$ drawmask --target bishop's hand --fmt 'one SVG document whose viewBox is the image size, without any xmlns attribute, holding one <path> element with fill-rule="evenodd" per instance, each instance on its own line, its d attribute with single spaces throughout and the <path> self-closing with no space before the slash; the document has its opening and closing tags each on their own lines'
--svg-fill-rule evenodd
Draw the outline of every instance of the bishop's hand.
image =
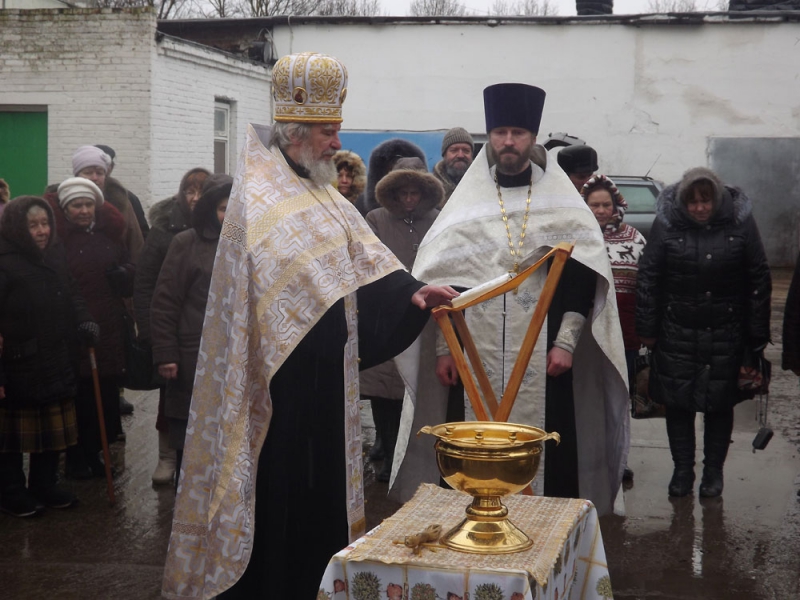
<svg viewBox="0 0 800 600">
<path fill-rule="evenodd" d="M 442 305 L 450 305 L 453 298 L 459 296 L 459 292 L 448 286 L 425 285 L 414 294 L 411 299 L 412 304 L 423 310 L 433 308 Z"/>
</svg>

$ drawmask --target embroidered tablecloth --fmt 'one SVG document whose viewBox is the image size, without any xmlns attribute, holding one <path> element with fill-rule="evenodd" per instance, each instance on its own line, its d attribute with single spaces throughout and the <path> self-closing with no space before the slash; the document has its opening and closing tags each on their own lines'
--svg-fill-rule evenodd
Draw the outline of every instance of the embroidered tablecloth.
<svg viewBox="0 0 800 600">
<path fill-rule="evenodd" d="M 421 531 L 431 524 L 440 524 L 444 533 L 460 522 L 471 499 L 469 495 L 424 483 L 412 499 L 380 526 L 332 557 L 323 577 L 316 600 L 606 600 L 613 597 L 596 510 L 590 501 L 517 495 L 503 499 L 513 523 L 532 539 L 533 547 L 523 552 L 498 555 L 468 554 L 442 548 L 434 551 L 425 548 L 418 557 L 404 546 L 392 542 Z"/>
</svg>

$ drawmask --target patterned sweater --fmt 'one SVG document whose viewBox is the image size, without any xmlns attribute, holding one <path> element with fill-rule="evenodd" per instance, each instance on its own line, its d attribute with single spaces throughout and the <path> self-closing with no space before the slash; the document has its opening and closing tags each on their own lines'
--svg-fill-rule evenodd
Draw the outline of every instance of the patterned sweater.
<svg viewBox="0 0 800 600">
<path fill-rule="evenodd" d="M 612 270 L 621 325 L 623 334 L 624 345 L 626 350 L 638 350 L 641 344 L 635 330 L 635 294 L 639 260 L 643 252 L 646 240 L 638 230 L 624 222 L 617 225 L 608 225 L 603 232 L 608 255 Z"/>
</svg>

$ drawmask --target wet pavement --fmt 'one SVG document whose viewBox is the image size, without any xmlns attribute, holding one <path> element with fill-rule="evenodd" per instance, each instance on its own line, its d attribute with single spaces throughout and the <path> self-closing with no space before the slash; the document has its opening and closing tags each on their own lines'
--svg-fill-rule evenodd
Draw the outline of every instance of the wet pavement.
<svg viewBox="0 0 800 600">
<path fill-rule="evenodd" d="M 773 346 L 768 347 L 767 356 L 774 363 L 770 402 L 770 423 L 776 433 L 766 450 L 753 454 L 751 443 L 758 428 L 753 401 L 737 406 L 733 443 L 725 467 L 725 490 L 722 499 L 700 500 L 696 494 L 677 500 L 668 498 L 667 487 L 672 468 L 663 420 L 633 421 L 629 466 L 635 471 L 634 485 L 625 491 L 626 516 L 600 519 L 616 600 L 651 599 L 788 600 L 800 598 L 800 501 L 796 495 L 800 484 L 800 388 L 797 377 L 780 370 L 780 326 L 790 272 L 776 272 L 773 306 Z M 123 467 L 115 482 L 117 504 L 109 507 L 104 479 L 64 483 L 81 498 L 77 507 L 67 510 L 51 510 L 34 519 L 17 519 L 0 513 L 0 600 L 145 599 L 158 598 L 169 533 L 174 495 L 170 487 L 153 487 L 149 478 L 157 460 L 157 436 L 154 428 L 158 393 L 127 392 L 125 396 L 137 406 L 134 414 L 123 418 L 128 441 L 111 446 L 116 466 Z M 374 481 L 380 463 L 366 463 L 367 524 L 370 529 L 400 507 L 386 498 L 387 485 Z M 363 409 L 367 446 L 375 435 L 368 409 Z M 697 451 L 697 487 L 702 469 L 702 446 Z M 702 440 L 702 417 L 697 418 L 698 440 Z"/>
</svg>

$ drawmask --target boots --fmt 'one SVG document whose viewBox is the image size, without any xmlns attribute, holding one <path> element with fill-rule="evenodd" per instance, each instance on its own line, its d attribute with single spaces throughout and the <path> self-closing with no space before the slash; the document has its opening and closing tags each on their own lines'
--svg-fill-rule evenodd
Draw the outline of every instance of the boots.
<svg viewBox="0 0 800 600">
<path fill-rule="evenodd" d="M 376 479 L 380 482 L 389 483 L 391 476 L 394 453 L 399 429 L 402 406 L 402 401 L 398 400 L 385 400 L 384 410 L 383 429 L 381 433 L 384 447 L 384 459 L 381 471 L 377 474 Z"/>
<path fill-rule="evenodd" d="M 707 413 L 705 417 L 704 448 L 704 468 L 699 493 L 701 497 L 711 498 L 720 496 L 723 490 L 723 468 L 731 440 L 733 425 L 733 410 L 718 413 Z"/>
<path fill-rule="evenodd" d="M 666 422 L 670 448 L 674 465 L 674 472 L 668 488 L 670 497 L 683 497 L 692 492 L 695 479 L 694 467 L 695 463 L 695 431 L 694 426 L 695 412 L 667 408 L 666 415 Z"/>
<path fill-rule="evenodd" d="M 158 433 L 159 445 L 159 458 L 157 466 L 152 475 L 152 482 L 156 485 L 163 485 L 172 484 L 174 480 L 176 467 L 176 451 L 169 448 L 169 440 L 168 433 L 159 431 Z"/>
<path fill-rule="evenodd" d="M 67 490 L 60 488 L 57 484 L 57 475 L 60 453 L 56 451 L 48 451 L 46 452 L 30 454 L 30 466 L 28 482 L 28 487 L 32 496 L 43 505 L 49 508 L 69 508 L 77 502 L 76 496 Z"/>
</svg>

